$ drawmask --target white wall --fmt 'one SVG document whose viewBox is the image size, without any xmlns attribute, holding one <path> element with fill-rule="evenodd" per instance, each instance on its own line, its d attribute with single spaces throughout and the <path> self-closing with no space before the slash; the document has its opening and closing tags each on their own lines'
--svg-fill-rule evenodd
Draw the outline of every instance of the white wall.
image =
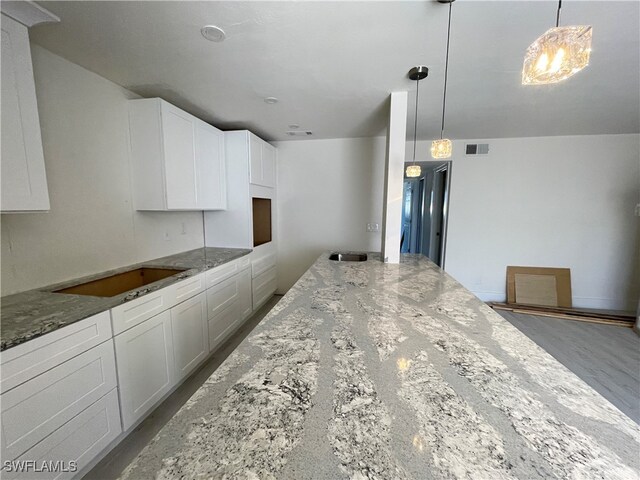
<svg viewBox="0 0 640 480">
<path fill-rule="evenodd" d="M 128 149 L 127 100 L 136 97 L 133 93 L 38 46 L 32 45 L 33 62 L 51 206 L 51 212 L 1 215 L 2 271 L 1 294 L 5 295 L 89 274 L 203 246 L 202 212 L 174 213 L 159 212 L 153 213 L 137 212 L 132 209 L 132 193 Z"/>
<path fill-rule="evenodd" d="M 463 154 L 464 141 L 454 142 L 449 218 L 445 269 L 482 299 L 504 301 L 506 265 L 565 267 L 571 268 L 574 306 L 635 310 L 640 292 L 640 218 L 634 216 L 635 205 L 640 202 L 640 135 L 602 135 L 587 136 L 489 139 L 481 142 L 490 144 L 490 154 L 486 156 L 467 157 Z M 428 153 L 428 142 L 420 142 L 419 151 Z"/>
<path fill-rule="evenodd" d="M 370 233 L 366 231 L 366 223 L 382 223 L 384 169 L 386 141 L 384 137 L 343 139 L 287 141 L 273 143 L 278 149 L 278 256 L 279 293 L 286 292 L 323 251 L 334 249 L 347 249 L 365 251 L 381 251 L 381 233 Z"/>
</svg>

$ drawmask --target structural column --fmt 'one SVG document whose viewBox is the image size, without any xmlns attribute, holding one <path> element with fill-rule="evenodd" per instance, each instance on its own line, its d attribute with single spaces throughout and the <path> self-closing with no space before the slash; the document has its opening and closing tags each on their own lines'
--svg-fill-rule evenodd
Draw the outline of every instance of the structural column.
<svg viewBox="0 0 640 480">
<path fill-rule="evenodd" d="M 399 263 L 400 257 L 403 185 L 406 142 L 407 100 L 408 92 L 392 92 L 390 96 L 390 107 L 387 137 L 384 194 L 383 217 L 382 255 L 385 263 Z"/>
</svg>

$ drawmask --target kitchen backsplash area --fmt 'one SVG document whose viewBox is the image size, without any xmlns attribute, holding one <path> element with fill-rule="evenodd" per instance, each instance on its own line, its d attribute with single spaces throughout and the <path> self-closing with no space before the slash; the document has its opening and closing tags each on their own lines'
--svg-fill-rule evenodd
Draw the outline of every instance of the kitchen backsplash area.
<svg viewBox="0 0 640 480">
<path fill-rule="evenodd" d="M 48 213 L 3 214 L 0 219 L 2 231 L 2 296 L 204 246 L 202 212 L 138 212 L 133 207 L 128 147 L 129 137 L 127 117 L 128 100 L 137 95 L 32 43 L 32 55 L 51 209 Z"/>
</svg>

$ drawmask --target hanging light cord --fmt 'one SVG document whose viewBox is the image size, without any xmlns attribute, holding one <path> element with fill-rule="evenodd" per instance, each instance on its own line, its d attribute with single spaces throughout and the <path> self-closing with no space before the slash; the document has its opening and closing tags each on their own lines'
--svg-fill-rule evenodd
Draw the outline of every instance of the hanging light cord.
<svg viewBox="0 0 640 480">
<path fill-rule="evenodd" d="M 415 164 L 416 153 L 417 131 L 418 106 L 419 90 L 419 85 L 420 79 L 417 80 L 416 101 L 415 111 L 414 128 L 414 138 L 413 159 L 413 163 Z"/>
<path fill-rule="evenodd" d="M 561 9 L 562 0 L 559 0 L 559 2 L 557 12 L 556 27 L 559 27 L 559 25 Z"/>
<path fill-rule="evenodd" d="M 443 134 L 445 126 L 445 120 L 446 98 L 447 89 L 448 69 L 449 54 L 450 42 L 451 22 L 452 6 L 452 2 L 449 2 L 449 9 L 448 24 L 447 39 L 446 56 L 445 67 L 444 84 L 443 97 L 442 119 L 441 128 L 441 139 L 443 138 Z"/>
</svg>

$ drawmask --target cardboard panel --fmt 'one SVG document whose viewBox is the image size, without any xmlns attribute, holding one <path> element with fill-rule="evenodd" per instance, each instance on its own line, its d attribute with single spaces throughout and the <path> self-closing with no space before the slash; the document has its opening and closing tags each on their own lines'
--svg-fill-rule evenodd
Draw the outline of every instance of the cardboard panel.
<svg viewBox="0 0 640 480">
<path fill-rule="evenodd" d="M 530 267 L 514 266 L 507 266 L 507 303 L 512 304 L 523 304 L 553 306 L 571 308 L 572 304 L 570 269 L 563 268 Z M 555 282 L 555 304 L 550 302 L 554 302 L 553 296 L 550 292 L 553 282 Z M 517 292 L 516 275 L 520 276 L 518 283 L 521 291 Z M 538 277 L 547 277 L 545 280 Z"/>
<path fill-rule="evenodd" d="M 555 307 L 558 306 L 557 289 L 556 277 L 552 275 L 539 275 L 515 274 L 515 285 L 516 303 L 523 304 L 551 306 Z"/>
</svg>

